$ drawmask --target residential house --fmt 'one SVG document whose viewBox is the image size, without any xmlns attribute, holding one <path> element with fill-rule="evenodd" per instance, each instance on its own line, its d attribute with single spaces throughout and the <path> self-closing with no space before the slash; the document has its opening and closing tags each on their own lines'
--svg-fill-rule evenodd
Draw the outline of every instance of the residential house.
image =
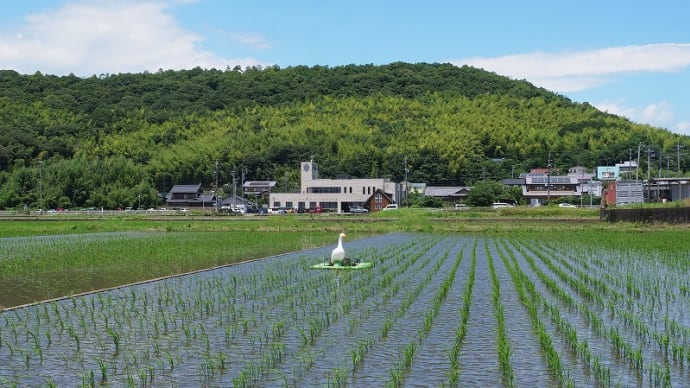
<svg viewBox="0 0 690 388">
<path fill-rule="evenodd" d="M 166 206 L 174 208 L 205 207 L 209 207 L 213 208 L 216 204 L 216 197 L 215 193 L 204 193 L 201 184 L 197 184 L 195 185 L 174 185 L 166 196 Z"/>
<path fill-rule="evenodd" d="M 395 203 L 390 195 L 379 189 L 376 189 L 372 195 L 364 201 L 364 207 L 368 209 L 370 212 L 374 212 L 379 211 L 384 209 L 387 205 Z"/>
<path fill-rule="evenodd" d="M 434 197 L 442 200 L 446 202 L 455 203 L 464 202 L 467 198 L 469 192 L 471 188 L 467 186 L 426 186 L 424 193 L 425 196 Z"/>
</svg>

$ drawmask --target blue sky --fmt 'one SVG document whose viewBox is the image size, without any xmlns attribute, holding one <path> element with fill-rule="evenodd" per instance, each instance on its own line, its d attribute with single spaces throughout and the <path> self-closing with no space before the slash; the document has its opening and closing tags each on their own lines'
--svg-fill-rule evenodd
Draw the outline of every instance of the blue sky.
<svg viewBox="0 0 690 388">
<path fill-rule="evenodd" d="M 224 69 L 229 66 L 276 65 L 282 67 L 305 65 L 387 64 L 394 61 L 467 64 L 516 79 L 523 79 L 579 102 L 587 102 L 603 110 L 678 133 L 690 135 L 690 30 L 687 26 L 690 2 L 678 0 L 640 1 L 558 1 L 438 0 L 416 1 L 398 0 L 300 1 L 266 0 L 30 0 L 1 2 L 0 7 L 0 68 L 31 74 L 37 71 L 47 74 L 63 75 L 71 73 L 81 76 L 191 68 L 195 67 Z"/>
</svg>

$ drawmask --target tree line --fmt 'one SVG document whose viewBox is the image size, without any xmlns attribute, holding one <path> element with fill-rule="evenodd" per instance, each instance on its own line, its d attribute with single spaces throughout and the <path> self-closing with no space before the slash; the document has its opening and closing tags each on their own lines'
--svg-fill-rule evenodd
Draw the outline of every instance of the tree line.
<svg viewBox="0 0 690 388">
<path fill-rule="evenodd" d="M 100 207 L 155 206 L 171 185 L 199 183 L 212 190 L 217 177 L 221 187 L 232 181 L 232 171 L 248 180 L 276 180 L 280 191 L 295 191 L 299 183 L 299 161 L 315 159 L 319 164 L 321 177 L 383 177 L 402 182 L 407 168 L 409 180 L 438 185 L 464 185 L 514 176 L 533 167 L 545 167 L 550 154 L 553 166 L 564 170 L 576 164 L 589 167 L 626 160 L 635 155 L 640 144 L 653 145 L 664 158 L 688 143 L 687 138 L 599 111 L 586 103 L 577 103 L 533 85 L 474 68 L 440 64 L 393 63 L 388 65 L 307 66 L 211 70 L 196 69 L 153 73 L 102 75 L 85 78 L 0 71 L 0 208 L 37 207 Z M 680 162 L 682 171 L 688 165 L 685 157 Z"/>
</svg>

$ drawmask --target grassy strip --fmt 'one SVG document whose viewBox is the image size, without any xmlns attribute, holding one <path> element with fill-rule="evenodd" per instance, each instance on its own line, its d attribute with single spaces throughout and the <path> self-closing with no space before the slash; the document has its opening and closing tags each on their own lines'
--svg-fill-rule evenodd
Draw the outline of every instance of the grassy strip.
<svg viewBox="0 0 690 388">
<path fill-rule="evenodd" d="M 589 211 L 581 209 L 509 209 L 511 213 L 488 211 L 458 211 L 415 209 L 402 209 L 363 216 L 343 215 L 300 215 L 241 217 L 196 217 L 174 216 L 156 219 L 143 217 L 107 216 L 89 219 L 55 216 L 34 217 L 26 220 L 0 220 L 0 237 L 78 235 L 82 241 L 78 243 L 16 247 L 17 241 L 5 240 L 0 245 L 0 289 L 9 290 L 0 294 L 0 306 L 11 306 L 195 270 L 291 251 L 332 244 L 334 235 L 343 230 L 353 239 L 369 235 L 402 231 L 440 233 L 454 232 L 480 234 L 542 235 L 547 231 L 552 238 L 562 237 L 585 244 L 623 245 L 642 250 L 664 249 L 689 250 L 690 246 L 686 226 L 648 225 L 602 223 L 592 216 L 586 222 L 570 221 L 547 217 L 556 210 L 556 217 L 561 217 L 564 210 L 582 215 Z M 135 237 L 103 242 L 89 242 L 93 235 L 108 232 L 144 232 L 149 238 Z"/>
<path fill-rule="evenodd" d="M 4 290 L 0 297 L 0 305 L 7 307 L 73 294 L 182 273 L 293 251 L 322 246 L 333 242 L 333 232 L 324 231 L 307 233 L 293 232 L 241 232 L 173 232 L 126 234 L 103 238 L 93 235 L 66 237 L 25 239 L 0 249 L 0 289 Z"/>
</svg>

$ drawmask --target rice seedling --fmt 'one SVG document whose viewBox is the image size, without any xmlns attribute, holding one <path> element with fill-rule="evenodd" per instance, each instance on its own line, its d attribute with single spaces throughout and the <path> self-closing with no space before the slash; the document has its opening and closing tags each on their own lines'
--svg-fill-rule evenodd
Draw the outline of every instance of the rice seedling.
<svg viewBox="0 0 690 388">
<path fill-rule="evenodd" d="M 690 284 L 684 276 L 690 266 L 676 263 L 678 255 L 659 248 L 652 250 L 635 241 L 636 250 L 619 251 L 588 240 L 589 235 L 575 236 L 555 231 L 545 243 L 520 233 L 506 235 L 499 232 L 477 236 L 392 234 L 352 243 L 351 254 L 378 263 L 371 271 L 340 273 L 309 271 L 309 264 L 320 259 L 327 247 L 165 280 L 0 312 L 0 382 L 7 386 L 47 385 L 48 376 L 59 386 L 81 385 L 148 386 L 154 381 L 180 381 L 180 376 L 195 376 L 207 386 L 327 385 L 326 375 L 334 385 L 462 385 L 463 367 L 458 356 L 467 350 L 467 326 L 477 317 L 469 314 L 473 294 L 486 293 L 496 325 L 496 349 L 491 349 L 502 371 L 504 385 L 510 385 L 513 353 L 507 326 L 514 316 L 504 297 L 514 291 L 532 327 L 532 335 L 558 385 L 634 385 L 641 378 L 649 385 L 680 385 L 688 356 L 687 300 L 681 291 Z M 425 358 L 438 357 L 448 366 L 442 381 L 406 381 Z M 465 283 L 452 286 L 461 259 L 449 256 L 451 246 L 474 246 L 462 272 Z M 476 283 L 477 242 L 482 240 L 489 273 L 488 284 Z M 38 373 L 32 380 L 26 370 L 47 370 L 57 363 L 75 379 Z M 324 360 L 324 353 L 333 352 L 336 335 L 344 351 Z M 569 353 L 581 361 L 586 373 L 575 372 Z M 159 243 L 146 236 L 135 236 L 136 245 L 148 240 L 151 247 Z M 459 301 L 451 315 L 445 310 L 450 297 Z M 376 369 L 369 359 L 381 360 L 386 367 Z M 433 342 L 446 342 L 447 347 L 433 350 Z M 389 357 L 383 349 L 398 349 Z M 121 242 L 127 239 L 119 235 L 112 240 Z M 67 249 L 55 238 L 58 249 Z M 597 381 L 582 380 L 584 374 Z M 650 254 L 639 258 L 641 250 Z"/>
</svg>

